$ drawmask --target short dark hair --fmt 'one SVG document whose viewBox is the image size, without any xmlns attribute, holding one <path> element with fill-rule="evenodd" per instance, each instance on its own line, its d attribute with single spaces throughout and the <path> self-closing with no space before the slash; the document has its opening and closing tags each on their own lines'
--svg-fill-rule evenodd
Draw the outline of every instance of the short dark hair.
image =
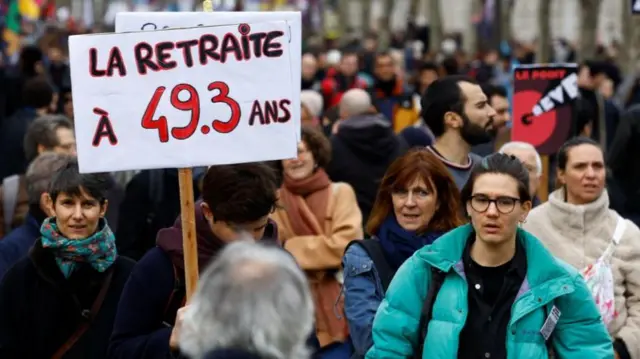
<svg viewBox="0 0 640 359">
<path fill-rule="evenodd" d="M 240 224 L 256 221 L 269 214 L 274 210 L 277 200 L 277 182 L 275 171 L 267 163 L 257 162 L 240 164 L 213 166 L 209 168 L 203 180 L 202 198 L 212 211 L 214 220 Z"/>
<path fill-rule="evenodd" d="M 440 70 L 439 69 L 438 65 L 433 62 L 427 61 L 424 62 L 420 64 L 418 73 L 421 73 L 427 71 L 432 71 L 437 72 Z"/>
<path fill-rule="evenodd" d="M 490 101 L 493 96 L 496 96 L 506 98 L 508 97 L 507 91 L 505 87 L 503 86 L 495 85 L 487 83 L 481 86 L 482 90 L 489 100 Z"/>
<path fill-rule="evenodd" d="M 38 62 L 42 62 L 44 55 L 42 51 L 38 46 L 32 45 L 28 45 L 23 47 L 20 53 L 18 64 L 21 73 L 29 77 L 37 76 L 36 65 Z"/>
<path fill-rule="evenodd" d="M 101 205 L 105 203 L 107 193 L 111 186 L 109 174 L 105 173 L 98 173 L 80 174 L 77 159 L 74 158 L 56 172 L 53 177 L 48 192 L 54 202 L 60 194 L 66 194 L 70 196 L 80 196 L 82 191 L 98 201 Z"/>
<path fill-rule="evenodd" d="M 532 201 L 529 191 L 529 172 L 519 159 L 512 155 L 508 155 L 501 153 L 496 153 L 486 157 L 482 160 L 480 165 L 474 168 L 469 179 L 464 186 L 461 192 L 462 203 L 467 204 L 471 199 L 475 182 L 479 176 L 489 173 L 503 174 L 511 177 L 517 181 L 518 185 L 518 191 L 521 202 Z"/>
<path fill-rule="evenodd" d="M 30 162 L 38 156 L 38 146 L 41 145 L 47 149 L 51 149 L 60 144 L 56 131 L 61 128 L 69 129 L 73 129 L 73 125 L 70 119 L 62 115 L 46 115 L 38 118 L 28 126 L 23 145 L 27 161 Z"/>
<path fill-rule="evenodd" d="M 302 133 L 301 136 L 301 140 L 306 144 L 308 149 L 312 154 L 318 167 L 322 168 L 326 168 L 330 162 L 331 158 L 331 146 L 330 142 L 324 134 L 317 129 L 307 126 L 303 126 L 301 129 Z"/>
<path fill-rule="evenodd" d="M 582 136 L 578 136 L 570 139 L 563 144 L 558 151 L 557 156 L 557 165 L 558 169 L 562 170 L 566 170 L 566 166 L 568 162 L 569 157 L 568 152 L 573 148 L 584 144 L 595 146 L 601 150 L 600 145 L 594 140 L 590 138 Z"/>
<path fill-rule="evenodd" d="M 50 105 L 53 99 L 54 89 L 48 80 L 44 77 L 35 77 L 26 81 L 22 91 L 23 103 L 25 106 L 38 109 L 46 107 Z"/>
<path fill-rule="evenodd" d="M 427 88 L 421 99 L 421 112 L 422 118 L 436 137 L 443 135 L 445 131 L 444 120 L 445 113 L 452 112 L 463 115 L 466 98 L 463 93 L 459 83 L 466 82 L 473 84 L 477 84 L 477 82 L 469 77 L 460 75 L 442 77 L 436 80 Z"/>
<path fill-rule="evenodd" d="M 444 69 L 445 75 L 451 76 L 453 75 L 457 75 L 460 73 L 459 68 L 459 64 L 457 59 L 453 57 L 446 57 L 442 62 L 442 68 Z"/>
</svg>

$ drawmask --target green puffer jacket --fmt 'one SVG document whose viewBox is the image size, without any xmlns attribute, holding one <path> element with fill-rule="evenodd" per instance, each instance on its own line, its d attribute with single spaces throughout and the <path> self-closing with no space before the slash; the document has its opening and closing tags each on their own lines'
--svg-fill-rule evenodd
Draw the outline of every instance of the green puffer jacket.
<svg viewBox="0 0 640 359">
<path fill-rule="evenodd" d="M 446 273 L 446 277 L 433 306 L 433 316 L 429 324 L 422 357 L 432 359 L 457 359 L 459 335 L 465 323 L 468 310 L 467 300 L 468 288 L 461 259 L 466 242 L 473 231 L 471 225 L 465 225 L 451 231 L 417 252 L 399 268 L 376 315 L 373 327 L 373 346 L 366 355 L 367 359 L 411 358 L 416 347 L 419 335 L 418 326 L 421 310 L 428 291 L 432 265 Z M 609 359 L 614 357 L 612 342 L 588 289 L 579 273 L 568 265 L 553 257 L 535 237 L 524 230 L 518 229 L 517 239 L 522 241 L 526 254 L 528 266 L 525 279 L 513 305 L 506 339 L 507 357 L 511 359 L 547 359 L 549 355 L 544 339 L 540 331 L 546 318 L 545 314 L 554 304 L 560 311 L 560 317 L 550 339 L 557 359 Z"/>
</svg>

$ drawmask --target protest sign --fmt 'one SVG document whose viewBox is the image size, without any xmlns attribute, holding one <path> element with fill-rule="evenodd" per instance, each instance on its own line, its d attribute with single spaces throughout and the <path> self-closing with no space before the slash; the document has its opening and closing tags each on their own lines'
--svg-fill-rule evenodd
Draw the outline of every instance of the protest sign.
<svg viewBox="0 0 640 359">
<path fill-rule="evenodd" d="M 300 84 L 293 85 L 290 73 L 290 28 L 285 21 L 270 21 L 221 26 L 128 33 L 71 36 L 69 44 L 79 165 L 82 172 L 100 172 L 160 168 L 177 168 L 294 158 L 297 154 L 297 131 L 293 118 L 293 98 Z"/>
<path fill-rule="evenodd" d="M 579 92 L 577 84 L 577 64 L 552 64 L 550 65 L 535 65 L 517 66 L 514 71 L 513 119 L 512 130 L 512 140 L 526 142 L 535 146 L 538 152 L 545 155 L 554 154 L 566 140 L 570 137 L 573 123 L 574 104 Z"/>
<path fill-rule="evenodd" d="M 302 34 L 302 22 L 300 12 L 181 12 L 177 13 L 165 12 L 123 12 L 116 15 L 115 32 L 149 31 L 178 28 L 186 28 L 200 26 L 210 26 L 229 25 L 244 22 L 249 23 L 267 21 L 286 21 L 290 29 L 290 72 L 295 91 L 292 100 L 291 108 L 293 120 L 298 130 L 297 135 L 300 140 L 300 125 L 301 111 L 300 96 L 301 74 Z"/>
</svg>

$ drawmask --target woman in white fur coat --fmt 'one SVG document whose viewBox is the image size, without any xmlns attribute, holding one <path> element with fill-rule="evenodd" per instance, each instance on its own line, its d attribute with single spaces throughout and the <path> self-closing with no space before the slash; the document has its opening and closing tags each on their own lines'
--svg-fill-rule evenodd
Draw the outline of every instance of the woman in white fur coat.
<svg viewBox="0 0 640 359">
<path fill-rule="evenodd" d="M 554 255 L 580 270 L 596 262 L 613 239 L 619 216 L 615 211 L 609 209 L 609 199 L 605 186 L 605 166 L 603 153 L 598 144 L 589 138 L 579 137 L 567 141 L 558 153 L 558 179 L 562 187 L 550 194 L 549 201 L 531 211 L 523 227 L 542 241 Z M 615 358 L 626 359 L 640 359 L 640 229 L 629 220 L 622 220 L 623 229 L 619 244 L 615 248 L 611 261 L 611 271 L 613 278 L 613 293 L 614 312 L 608 328 L 614 342 Z"/>
</svg>

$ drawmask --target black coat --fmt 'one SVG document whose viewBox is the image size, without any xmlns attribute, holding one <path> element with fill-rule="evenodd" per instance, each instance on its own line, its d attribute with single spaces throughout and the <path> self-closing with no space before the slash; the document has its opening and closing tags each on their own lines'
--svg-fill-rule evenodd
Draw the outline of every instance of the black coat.
<svg viewBox="0 0 640 359">
<path fill-rule="evenodd" d="M 87 331 L 65 355 L 64 359 L 84 358 L 97 359 L 106 358 L 107 348 L 120 295 L 134 264 L 129 258 L 118 257 L 115 263 L 104 273 L 97 272 L 88 264 L 81 267 L 73 273 L 69 279 L 65 279 L 57 265 L 53 254 L 42 246 L 38 239 L 27 257 L 20 260 L 8 271 L 0 285 L 0 359 L 49 359 L 72 335 L 84 319 L 81 312 L 90 309 L 100 289 L 108 271 L 113 271 L 111 283 L 100 310 Z"/>
</svg>

